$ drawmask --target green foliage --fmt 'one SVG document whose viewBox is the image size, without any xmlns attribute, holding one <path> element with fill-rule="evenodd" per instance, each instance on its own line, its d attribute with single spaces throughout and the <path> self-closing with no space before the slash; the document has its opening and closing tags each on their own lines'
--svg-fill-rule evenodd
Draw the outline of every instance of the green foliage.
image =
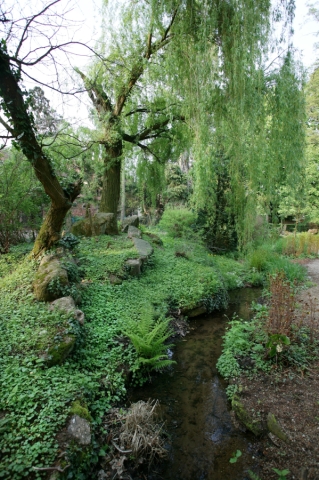
<svg viewBox="0 0 319 480">
<path fill-rule="evenodd" d="M 241 456 L 242 456 L 242 452 L 239 450 L 238 450 L 232 454 L 232 456 L 229 461 L 231 463 L 236 463 Z"/>
<path fill-rule="evenodd" d="M 191 228 L 194 224 L 196 219 L 196 215 L 188 209 L 184 208 L 178 208 L 174 209 L 166 209 L 163 214 L 163 215 L 159 224 L 159 228 L 165 231 L 174 238 L 189 237 L 192 233 Z"/>
<path fill-rule="evenodd" d="M 279 271 L 283 271 L 288 280 L 291 281 L 301 282 L 305 279 L 306 271 L 302 265 L 291 263 L 288 259 L 281 256 L 276 252 L 272 244 L 268 244 L 258 248 L 251 253 L 247 255 L 248 262 L 250 267 L 260 273 L 263 273 L 265 280 L 268 274 L 272 275 Z"/>
<path fill-rule="evenodd" d="M 271 358 L 278 354 L 282 352 L 284 347 L 290 345 L 290 339 L 286 335 L 276 334 L 272 334 L 274 335 L 270 335 L 267 343 L 265 347 L 269 349 L 269 357 Z"/>
<path fill-rule="evenodd" d="M 48 311 L 47 304 L 35 302 L 31 287 L 37 263 L 25 257 L 31 247 L 27 245 L 14 246 L 11 253 L 0 257 L 0 271 L 2 275 L 0 282 L 0 356 L 1 360 L 0 383 L 1 392 L 0 411 L 6 412 L 5 423 L 0 423 L 3 432 L 0 437 L 1 458 L 0 469 L 8 480 L 17 480 L 32 475 L 39 480 L 45 474 L 33 472 L 32 467 L 53 465 L 58 453 L 56 434 L 64 428 L 73 403 L 78 400 L 92 418 L 92 431 L 100 424 L 106 411 L 126 394 L 127 377 L 123 372 L 129 370 L 134 373 L 135 380 L 144 381 L 143 369 L 164 366 L 166 345 L 160 342 L 167 336 L 168 320 L 164 318 L 171 309 L 193 308 L 207 300 L 213 309 L 222 306 L 225 301 L 226 287 L 245 282 L 248 275 L 247 269 L 230 258 L 213 256 L 200 244 L 191 242 L 187 249 L 188 259 L 175 256 L 175 252 L 185 246 L 185 241 L 162 235 L 163 246 L 155 249 L 152 262 L 138 279 L 130 277 L 120 285 L 110 285 L 109 274 L 125 275 L 123 268 L 125 260 L 136 255 L 130 240 L 123 236 L 110 237 L 83 238 L 77 247 L 83 273 L 81 294 L 82 300 L 81 309 L 85 312 L 86 324 L 80 327 L 72 318 L 55 311 Z M 131 342 L 127 343 L 124 334 L 132 324 L 132 333 L 136 333 L 144 309 L 154 314 L 154 322 L 146 334 L 148 339 L 147 353 L 154 339 L 158 354 L 146 354 L 138 353 Z M 48 368 L 43 357 L 63 332 L 75 335 L 77 339 L 74 351 L 63 364 Z M 80 458 L 79 452 L 74 452 L 71 460 L 80 463 L 72 474 L 85 476 L 85 469 L 89 468 L 89 459 Z M 95 462 L 98 456 L 94 446 L 89 458 Z M 144 340 L 140 333 L 139 342 L 143 344 Z M 156 362 L 156 355 L 160 355 L 160 363 Z M 144 358 L 147 362 L 139 361 L 139 357 Z M 153 318 L 149 312 L 149 321 Z"/>
<path fill-rule="evenodd" d="M 278 480 L 286 480 L 287 475 L 291 472 L 290 471 L 286 469 L 282 470 L 281 470 L 274 468 L 273 467 L 273 471 L 278 475 Z"/>
<path fill-rule="evenodd" d="M 0 156 L 0 253 L 8 253 L 10 247 L 24 240 L 23 235 L 23 230 L 31 230 L 39 228 L 39 223 L 41 220 L 41 210 L 42 204 L 47 204 L 47 200 L 34 175 L 26 159 L 21 152 L 12 148 L 1 151 Z"/>
<path fill-rule="evenodd" d="M 63 236 L 59 241 L 58 244 L 63 247 L 67 249 L 72 250 L 80 243 L 80 239 L 71 233 L 68 233 L 64 235 Z"/>
<path fill-rule="evenodd" d="M 127 329 L 124 332 L 130 339 L 136 349 L 138 356 L 138 362 L 140 365 L 148 370 L 160 370 L 176 362 L 169 360 L 167 352 L 173 345 L 171 344 L 165 344 L 165 342 L 172 334 L 172 330 L 169 329 L 170 318 L 165 319 L 161 317 L 156 320 L 154 317 L 154 312 L 150 309 L 144 309 L 141 314 L 140 318 L 137 321 L 131 322 L 127 325 Z"/>
</svg>

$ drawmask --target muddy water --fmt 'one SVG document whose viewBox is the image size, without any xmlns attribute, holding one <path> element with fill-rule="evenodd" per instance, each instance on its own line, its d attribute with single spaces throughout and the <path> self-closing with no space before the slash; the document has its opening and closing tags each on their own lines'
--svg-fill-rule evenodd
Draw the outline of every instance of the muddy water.
<svg viewBox="0 0 319 480">
<path fill-rule="evenodd" d="M 242 318 L 248 319 L 250 314 L 249 306 L 261 293 L 255 289 L 243 289 L 232 294 L 230 306 L 225 312 L 215 313 L 209 316 L 193 320 L 190 325 L 191 331 L 184 340 L 178 341 L 174 349 L 173 359 L 178 363 L 169 372 L 160 376 L 151 384 L 135 390 L 130 400 L 134 401 L 151 398 L 159 400 L 165 422 L 165 428 L 171 439 L 168 457 L 162 466 L 157 468 L 158 473 L 149 474 L 148 478 L 154 480 L 242 480 L 247 478 L 247 470 L 256 467 L 256 448 L 253 437 L 243 433 L 233 426 L 225 392 L 226 384 L 217 373 L 216 363 L 221 353 L 222 340 L 228 320 L 236 313 Z M 236 463 L 230 464 L 229 459 L 239 449 L 243 454 Z"/>
</svg>

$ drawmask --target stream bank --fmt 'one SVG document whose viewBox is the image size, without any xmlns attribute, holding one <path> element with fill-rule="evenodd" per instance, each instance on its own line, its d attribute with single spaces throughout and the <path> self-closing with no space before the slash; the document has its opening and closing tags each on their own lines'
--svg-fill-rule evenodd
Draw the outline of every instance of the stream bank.
<svg viewBox="0 0 319 480">
<path fill-rule="evenodd" d="M 133 402 L 155 398 L 159 400 L 161 407 L 161 413 L 171 442 L 168 458 L 146 478 L 153 480 L 163 479 L 168 480 L 242 480 L 247 477 L 245 472 L 257 465 L 258 444 L 252 434 L 245 434 L 234 426 L 228 400 L 225 391 L 227 383 L 221 379 L 217 372 L 216 363 L 221 353 L 222 340 L 228 320 L 235 313 L 245 319 L 249 319 L 251 302 L 260 296 L 260 289 L 246 289 L 231 292 L 230 306 L 226 311 L 216 312 L 210 315 L 190 321 L 190 332 L 184 339 L 177 342 L 174 349 L 173 358 L 177 363 L 167 372 L 155 378 L 152 383 L 136 389 L 129 394 L 129 400 Z M 239 462 L 233 463 L 228 462 L 236 450 L 243 452 Z"/>
</svg>

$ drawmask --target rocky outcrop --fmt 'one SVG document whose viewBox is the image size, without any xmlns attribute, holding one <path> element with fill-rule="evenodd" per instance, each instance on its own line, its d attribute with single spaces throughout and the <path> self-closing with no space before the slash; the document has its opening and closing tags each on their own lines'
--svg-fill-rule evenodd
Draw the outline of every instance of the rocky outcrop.
<svg viewBox="0 0 319 480">
<path fill-rule="evenodd" d="M 114 217 L 114 213 L 108 213 L 100 212 L 95 214 L 92 218 L 85 218 L 77 222 L 73 225 L 71 229 L 71 233 L 77 236 L 87 236 L 85 237 L 96 236 L 105 234 L 109 235 L 113 235 L 117 233 L 114 228 L 114 223 L 113 221 Z"/>
<path fill-rule="evenodd" d="M 136 215 L 128 217 L 127 217 L 123 220 L 122 225 L 122 231 L 127 233 L 129 226 L 133 226 L 137 228 L 139 227 L 139 217 Z"/>
<path fill-rule="evenodd" d="M 47 255 L 41 260 L 39 268 L 35 276 L 34 282 L 33 283 L 35 298 L 40 301 L 51 301 L 61 297 L 61 290 L 65 287 L 69 285 L 67 270 L 63 266 L 60 259 L 56 256 L 52 255 Z"/>
<path fill-rule="evenodd" d="M 74 300 L 71 296 L 66 296 L 68 297 L 63 297 L 56 300 L 52 302 L 50 306 L 50 310 L 58 309 L 66 313 L 66 314 L 70 314 L 81 324 L 79 325 L 84 325 L 84 322 L 85 318 L 84 313 L 80 310 L 76 308 Z"/>
</svg>

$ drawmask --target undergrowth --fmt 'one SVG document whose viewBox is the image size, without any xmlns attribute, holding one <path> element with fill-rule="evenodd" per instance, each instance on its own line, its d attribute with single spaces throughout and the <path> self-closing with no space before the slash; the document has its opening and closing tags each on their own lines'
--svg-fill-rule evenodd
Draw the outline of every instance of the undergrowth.
<svg viewBox="0 0 319 480">
<path fill-rule="evenodd" d="M 243 321 L 235 316 L 229 323 L 229 327 L 224 337 L 222 354 L 217 363 L 217 369 L 224 378 L 233 380 L 244 374 L 252 376 L 261 373 L 268 373 L 275 369 L 281 369 L 289 367 L 294 368 L 300 371 L 307 369 L 312 361 L 317 358 L 317 351 L 318 343 L 314 334 L 314 310 L 311 310 L 311 306 L 300 312 L 296 309 L 295 292 L 295 285 L 289 282 L 282 271 L 269 278 L 268 304 L 253 304 L 254 316 L 251 321 Z M 232 383 L 227 390 L 230 399 L 237 390 L 236 383 Z M 306 324 L 304 320 L 308 316 Z"/>
<path fill-rule="evenodd" d="M 0 426 L 2 433 L 0 440 L 1 455 L 0 468 L 2 478 L 13 480 L 24 478 L 44 478 L 45 472 L 33 471 L 33 467 L 44 468 L 52 465 L 58 451 L 56 435 L 64 426 L 75 402 L 80 401 L 88 406 L 88 411 L 92 418 L 93 432 L 101 423 L 106 411 L 125 396 L 127 379 L 121 372 L 128 368 L 132 372 L 135 383 L 142 383 L 147 377 L 145 367 L 148 362 L 150 368 L 159 368 L 170 362 L 165 356 L 167 346 L 163 347 L 167 333 L 168 321 L 164 320 L 171 308 L 193 308 L 200 303 L 205 303 L 211 309 L 221 307 L 225 302 L 226 290 L 245 283 L 248 269 L 232 260 L 208 255 L 203 247 L 195 243 L 187 246 L 188 258 L 176 257 L 174 253 L 185 245 L 185 241 L 163 237 L 164 247 L 156 248 L 154 255 L 140 278 L 128 278 L 124 267 L 125 259 L 137 257 L 131 241 L 123 236 L 114 237 L 103 236 L 96 238 L 82 239 L 80 244 L 75 246 L 80 261 L 82 308 L 86 318 L 73 353 L 63 364 L 48 368 L 41 356 L 62 328 L 73 328 L 68 317 L 48 310 L 47 305 L 35 301 L 32 291 L 32 281 L 38 265 L 26 257 L 32 246 L 27 245 L 13 248 L 10 254 L 0 256 L 1 287 L 0 308 L 0 362 L 1 370 Z M 145 309 L 154 312 L 155 323 L 162 326 L 159 330 L 159 351 L 148 354 L 141 351 L 132 334 L 137 334 L 141 314 Z M 66 475 L 75 478 L 85 478 L 82 466 L 69 468 Z M 125 280 L 121 285 L 111 285 L 109 279 L 111 273 Z M 93 448 L 86 462 L 95 462 L 97 458 L 93 440 Z M 133 342 L 123 341 L 126 332 Z M 79 455 L 75 451 L 68 454 L 70 459 Z"/>
</svg>

